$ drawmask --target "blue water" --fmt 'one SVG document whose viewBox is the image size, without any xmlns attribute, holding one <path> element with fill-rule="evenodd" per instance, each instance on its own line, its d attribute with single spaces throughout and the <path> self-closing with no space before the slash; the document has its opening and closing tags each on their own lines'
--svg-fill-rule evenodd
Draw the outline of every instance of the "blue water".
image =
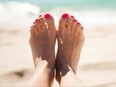
<svg viewBox="0 0 116 87">
<path fill-rule="evenodd" d="M 65 12 L 75 16 L 75 18 L 79 18 L 78 19 L 83 25 L 94 24 L 116 24 L 116 4 L 115 6 L 116 0 L 13 0 L 0 0 L 0 26 L 9 25 L 17 24 L 21 26 L 26 25 L 30 25 L 35 18 L 37 18 L 39 14 L 44 14 L 48 12 L 49 13 L 53 15 L 55 19 L 56 24 L 58 24 L 58 21 L 61 15 Z M 10 22 L 8 21 L 6 20 L 10 20 Z M 23 23 L 22 21 L 23 19 Z M 19 22 L 20 21 L 22 22 Z"/>
<path fill-rule="evenodd" d="M 0 2 L 8 2 L 12 1 L 21 2 L 27 2 L 33 4 L 42 8 L 47 8 L 45 9 L 50 8 L 53 7 L 51 8 L 59 6 L 60 7 L 68 7 L 72 8 L 85 9 L 116 9 L 116 0 L 0 0 Z"/>
</svg>

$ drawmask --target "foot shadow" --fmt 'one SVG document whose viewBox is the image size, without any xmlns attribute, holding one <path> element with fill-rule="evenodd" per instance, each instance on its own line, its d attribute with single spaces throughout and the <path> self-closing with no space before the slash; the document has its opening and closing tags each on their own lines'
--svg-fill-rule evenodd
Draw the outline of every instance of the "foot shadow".
<svg viewBox="0 0 116 87">
<path fill-rule="evenodd" d="M 13 71 L 6 73 L 5 73 L 1 75 L 0 76 L 0 85 L 11 85 L 12 87 L 12 83 L 13 84 L 17 85 L 19 83 L 23 83 L 26 84 L 24 82 L 29 80 L 32 75 L 33 75 L 33 71 L 28 69 L 24 69 L 17 71 Z"/>
</svg>

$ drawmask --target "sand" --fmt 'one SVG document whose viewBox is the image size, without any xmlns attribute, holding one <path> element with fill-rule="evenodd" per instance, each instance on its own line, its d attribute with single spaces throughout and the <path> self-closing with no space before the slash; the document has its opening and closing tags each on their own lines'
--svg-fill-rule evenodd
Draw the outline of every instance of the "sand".
<svg viewBox="0 0 116 87">
<path fill-rule="evenodd" d="M 103 24 L 105 25 L 91 25 L 85 26 L 85 35 L 86 39 L 81 55 L 80 61 L 78 66 L 77 75 L 82 82 L 89 86 L 97 86 L 102 87 L 114 85 L 116 86 L 116 42 L 116 25 L 106 24 L 108 25 Z M 19 86 L 24 86 L 29 80 L 32 76 L 34 71 L 34 69 L 31 52 L 30 47 L 28 42 L 29 38 L 29 26 L 25 27 L 25 29 L 18 27 L 18 28 L 15 26 L 7 28 L 1 27 L 0 28 L 0 86 L 10 86 L 14 87 Z"/>
</svg>

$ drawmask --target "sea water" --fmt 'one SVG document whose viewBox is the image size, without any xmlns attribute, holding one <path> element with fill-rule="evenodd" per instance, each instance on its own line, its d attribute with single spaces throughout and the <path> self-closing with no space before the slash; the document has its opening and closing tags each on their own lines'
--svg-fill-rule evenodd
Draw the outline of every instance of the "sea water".
<svg viewBox="0 0 116 87">
<path fill-rule="evenodd" d="M 60 17 L 63 13 L 68 13 L 75 16 L 79 21 L 85 25 L 92 24 L 116 24 L 116 4 L 115 6 L 116 0 L 0 0 L 0 28 L 1 26 L 10 25 L 19 25 L 19 26 L 31 24 L 31 22 L 35 20 L 35 18 L 37 18 L 39 14 L 43 14 L 48 12 L 52 14 L 54 17 L 56 21 L 56 24 L 58 24 L 58 21 Z"/>
</svg>

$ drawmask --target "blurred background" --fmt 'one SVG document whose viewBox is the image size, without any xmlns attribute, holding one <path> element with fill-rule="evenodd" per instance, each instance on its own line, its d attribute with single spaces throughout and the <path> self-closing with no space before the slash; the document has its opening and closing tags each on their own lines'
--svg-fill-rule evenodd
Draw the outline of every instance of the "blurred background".
<svg viewBox="0 0 116 87">
<path fill-rule="evenodd" d="M 30 47 L 28 42 L 30 33 L 30 27 L 35 19 L 41 14 L 49 13 L 52 14 L 55 20 L 56 26 L 58 26 L 58 23 L 59 19 L 63 13 L 68 13 L 71 15 L 75 16 L 76 19 L 78 19 L 84 28 L 86 41 L 82 51 L 78 69 L 77 71 L 77 75 L 82 82 L 89 86 L 100 86 L 98 87 L 112 86 L 110 85 L 116 86 L 116 32 L 116 0 L 0 0 L 0 86 L 13 86 L 11 87 L 21 86 L 27 83 L 28 83 L 29 79 L 32 77 L 34 69 L 31 52 Z M 57 44 L 56 46 L 56 53 L 57 51 Z"/>
</svg>

